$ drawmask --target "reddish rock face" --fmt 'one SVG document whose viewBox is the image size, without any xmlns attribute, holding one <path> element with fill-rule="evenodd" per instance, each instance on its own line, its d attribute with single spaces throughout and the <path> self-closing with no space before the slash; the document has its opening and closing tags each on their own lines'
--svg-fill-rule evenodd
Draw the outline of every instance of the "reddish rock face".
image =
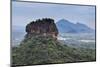
<svg viewBox="0 0 100 67">
<path fill-rule="evenodd" d="M 58 30 L 55 23 L 54 24 L 54 20 L 49 18 L 46 18 L 42 19 L 41 20 L 39 19 L 35 21 L 30 22 L 26 27 L 26 30 L 27 34 L 39 34 L 45 36 L 53 36 L 51 37 L 56 38 L 58 34 Z"/>
</svg>

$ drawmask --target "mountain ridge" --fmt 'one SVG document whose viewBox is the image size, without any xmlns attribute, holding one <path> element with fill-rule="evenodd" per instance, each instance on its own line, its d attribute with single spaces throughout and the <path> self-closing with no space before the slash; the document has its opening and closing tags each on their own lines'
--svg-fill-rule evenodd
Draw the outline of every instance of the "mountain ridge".
<svg viewBox="0 0 100 67">
<path fill-rule="evenodd" d="M 65 19 L 62 19 L 57 22 L 56 23 L 57 29 L 58 27 L 59 32 L 64 33 L 91 33 L 95 31 L 95 30 L 92 29 L 86 25 L 78 22 L 77 24 L 76 22 L 76 24 L 69 21 Z"/>
</svg>

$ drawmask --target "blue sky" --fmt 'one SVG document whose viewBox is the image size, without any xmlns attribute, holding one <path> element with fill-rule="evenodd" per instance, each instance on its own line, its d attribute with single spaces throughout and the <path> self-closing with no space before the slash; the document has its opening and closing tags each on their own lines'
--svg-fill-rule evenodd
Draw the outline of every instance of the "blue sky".
<svg viewBox="0 0 100 67">
<path fill-rule="evenodd" d="M 45 17 L 52 18 L 56 21 L 55 22 L 59 21 L 61 19 L 65 19 L 71 21 L 72 23 L 76 23 L 79 22 L 85 24 L 94 29 L 95 29 L 95 7 L 93 6 L 84 6 L 68 5 L 54 4 L 38 3 L 21 2 L 13 2 L 12 5 L 12 25 L 15 26 L 20 26 L 24 27 L 31 21 L 38 19 L 45 18 Z"/>
</svg>

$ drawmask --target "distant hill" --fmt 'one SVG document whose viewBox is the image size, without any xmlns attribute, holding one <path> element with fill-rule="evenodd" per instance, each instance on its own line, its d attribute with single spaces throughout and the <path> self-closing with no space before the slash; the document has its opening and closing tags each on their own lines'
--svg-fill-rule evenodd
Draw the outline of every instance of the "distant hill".
<svg viewBox="0 0 100 67">
<path fill-rule="evenodd" d="M 94 30 L 90 28 L 86 25 L 81 23 L 77 23 L 75 24 L 67 20 L 63 19 L 59 20 L 56 24 L 56 25 L 60 33 L 90 33 L 94 32 Z"/>
</svg>

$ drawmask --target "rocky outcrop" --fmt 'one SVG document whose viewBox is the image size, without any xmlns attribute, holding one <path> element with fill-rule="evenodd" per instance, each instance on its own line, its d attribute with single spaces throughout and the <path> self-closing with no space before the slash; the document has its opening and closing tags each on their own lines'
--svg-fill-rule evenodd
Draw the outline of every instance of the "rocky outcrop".
<svg viewBox="0 0 100 67">
<path fill-rule="evenodd" d="M 22 66 L 29 65 L 33 65 L 48 64 L 53 64 L 64 63 L 68 63 L 84 61 L 95 61 L 95 48 L 94 50 L 90 49 L 76 48 L 67 46 L 67 44 L 60 43 L 59 41 L 54 38 L 53 36 L 57 37 L 56 36 L 58 35 L 58 31 L 54 22 L 54 20 L 50 19 L 43 19 L 41 20 L 33 21 L 26 26 L 26 30 L 27 34 L 25 34 L 29 37 L 25 37 L 18 47 L 13 47 L 12 50 L 12 67 Z M 52 36 L 52 37 L 48 37 L 49 35 Z M 39 35 L 43 35 L 44 36 L 39 36 Z M 45 32 L 45 36 L 44 34 Z"/>
<path fill-rule="evenodd" d="M 45 36 L 53 36 L 51 37 L 56 38 L 58 34 L 58 30 L 55 24 L 53 19 L 47 18 L 42 18 L 44 19 L 39 19 L 35 21 L 30 22 L 26 27 L 26 30 L 27 34 L 37 34 Z"/>
</svg>

